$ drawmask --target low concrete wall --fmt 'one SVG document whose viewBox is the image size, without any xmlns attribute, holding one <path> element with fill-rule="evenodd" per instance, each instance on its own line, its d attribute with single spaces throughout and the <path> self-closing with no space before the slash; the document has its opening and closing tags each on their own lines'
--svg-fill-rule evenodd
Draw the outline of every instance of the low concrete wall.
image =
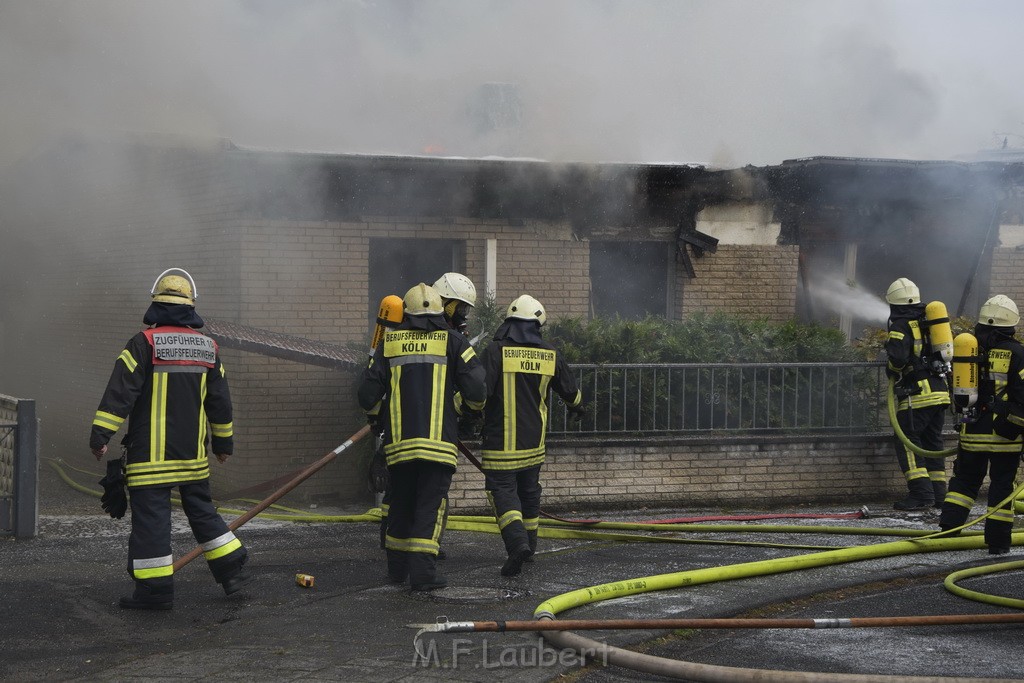
<svg viewBox="0 0 1024 683">
<path fill-rule="evenodd" d="M 546 510 L 661 507 L 742 506 L 767 506 L 798 503 L 861 503 L 897 497 L 907 489 L 897 463 L 891 435 L 869 435 L 834 438 L 713 439 L 575 440 L 551 440 L 540 480 L 544 489 L 542 505 Z M 473 465 L 461 460 L 450 491 L 451 511 L 460 514 L 490 513 L 483 490 L 483 476 Z M 480 444 L 468 443 L 475 453 Z"/>
</svg>

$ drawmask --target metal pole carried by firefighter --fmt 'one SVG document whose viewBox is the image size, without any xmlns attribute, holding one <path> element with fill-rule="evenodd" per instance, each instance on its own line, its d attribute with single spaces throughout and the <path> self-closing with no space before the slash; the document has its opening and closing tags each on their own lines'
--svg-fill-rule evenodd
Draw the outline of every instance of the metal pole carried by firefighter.
<svg viewBox="0 0 1024 683">
<path fill-rule="evenodd" d="M 890 307 L 885 348 L 887 360 L 887 374 L 892 382 L 894 397 L 897 401 L 895 431 L 896 458 L 907 482 L 908 496 L 893 503 L 896 510 L 918 510 L 941 506 L 946 492 L 945 460 L 941 457 L 922 457 L 917 450 L 936 452 L 943 450 L 942 433 L 946 411 L 950 401 L 946 380 L 953 354 L 952 334 L 945 306 L 940 301 L 922 305 L 919 289 L 913 281 L 900 277 L 891 284 L 885 296 Z"/>
</svg>

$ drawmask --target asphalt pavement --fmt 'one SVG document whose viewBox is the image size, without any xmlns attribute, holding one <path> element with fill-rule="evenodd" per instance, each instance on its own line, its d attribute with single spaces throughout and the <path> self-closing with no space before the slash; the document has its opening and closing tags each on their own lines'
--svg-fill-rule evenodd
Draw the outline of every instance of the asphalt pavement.
<svg viewBox="0 0 1024 683">
<path fill-rule="evenodd" d="M 449 558 L 439 563 L 451 586 L 428 594 L 388 584 L 375 524 L 363 522 L 299 523 L 255 518 L 237 532 L 249 548 L 255 581 L 241 593 L 225 597 L 200 558 L 177 572 L 174 610 L 163 612 L 123 611 L 116 601 L 132 587 L 125 569 L 128 522 L 103 516 L 96 500 L 77 492 L 58 506 L 43 505 L 38 538 L 22 541 L 0 539 L 0 680 L 13 681 L 245 680 L 250 681 L 603 681 L 664 679 L 618 666 L 583 662 L 577 653 L 551 648 L 534 633 L 424 634 L 415 650 L 412 623 L 431 623 L 442 617 L 455 621 L 529 620 L 538 604 L 568 591 L 628 579 L 791 556 L 812 551 L 760 543 L 834 546 L 887 542 L 894 539 L 820 533 L 684 534 L 700 543 L 631 543 L 593 539 L 541 539 L 538 555 L 517 578 L 500 577 L 503 552 L 498 535 L 449 529 L 443 543 Z M 754 669 L 880 675 L 1024 679 L 1020 653 L 1024 629 L 1018 625 L 932 627 L 700 631 L 600 630 L 581 635 L 675 660 Z M 581 606 L 560 616 L 579 619 L 637 619 L 753 616 L 833 618 L 875 616 L 1015 613 L 1013 609 L 968 601 L 943 589 L 942 580 L 954 570 L 1018 558 L 1024 551 L 1015 547 L 1010 555 L 992 559 L 983 549 L 907 555 L 639 594 Z M 558 510 L 559 517 L 629 521 L 721 514 L 838 513 L 856 511 L 859 504 L 822 509 L 809 507 L 763 510 L 660 509 L 621 511 Z M 749 523 L 935 529 L 935 513 L 892 513 L 885 502 L 868 501 L 869 518 L 771 520 Z M 976 590 L 1024 600 L 1024 580 L 1019 570 L 972 580 L 968 585 Z M 173 538 L 176 558 L 195 547 L 184 517 L 176 511 Z M 327 515 L 359 514 L 366 509 L 307 511 Z M 296 585 L 297 572 L 316 578 L 312 588 Z"/>
</svg>

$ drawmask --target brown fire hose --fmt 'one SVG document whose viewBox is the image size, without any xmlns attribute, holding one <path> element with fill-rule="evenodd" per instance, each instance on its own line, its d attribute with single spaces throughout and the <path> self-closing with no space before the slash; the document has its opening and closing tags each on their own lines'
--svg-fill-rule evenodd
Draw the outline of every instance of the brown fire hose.
<svg viewBox="0 0 1024 683">
<path fill-rule="evenodd" d="M 228 526 L 229 530 L 234 531 L 295 488 L 305 480 L 327 465 L 343 451 L 370 432 L 370 425 L 365 425 L 343 443 L 306 468 L 300 473 L 250 510 L 233 520 Z M 179 570 L 202 553 L 202 547 L 197 547 L 173 563 L 174 572 Z"/>
<path fill-rule="evenodd" d="M 557 620 L 550 619 L 507 621 L 442 621 L 432 624 L 407 624 L 408 628 L 416 628 L 424 632 L 451 633 L 479 632 L 611 630 L 647 629 L 656 630 L 697 629 L 805 629 L 926 626 L 1024 623 L 1024 613 L 1000 613 L 995 614 L 938 615 L 834 618 L 821 619 L 811 618 L 690 618 L 668 619 L 579 619 Z"/>
</svg>

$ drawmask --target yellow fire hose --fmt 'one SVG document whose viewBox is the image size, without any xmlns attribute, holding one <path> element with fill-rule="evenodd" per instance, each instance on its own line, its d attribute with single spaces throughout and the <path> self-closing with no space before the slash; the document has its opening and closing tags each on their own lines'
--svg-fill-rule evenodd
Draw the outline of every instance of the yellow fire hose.
<svg viewBox="0 0 1024 683">
<path fill-rule="evenodd" d="M 956 681 L 966 683 L 975 679 L 912 677 L 888 677 L 810 673 L 789 671 L 777 672 L 710 666 L 653 657 L 605 645 L 565 630 L 573 622 L 553 620 L 559 613 L 588 603 L 647 592 L 757 576 L 764 576 L 817 567 L 905 554 L 984 548 L 986 543 L 979 532 L 966 531 L 955 537 L 950 536 L 982 521 L 986 514 L 954 530 L 934 533 L 919 530 L 860 527 L 822 527 L 795 525 L 713 524 L 670 524 L 599 522 L 581 530 L 578 525 L 543 519 L 539 535 L 549 538 L 637 542 L 695 542 L 730 544 L 736 541 L 689 539 L 663 536 L 667 533 L 740 533 L 763 532 L 790 533 L 832 533 L 914 537 L 913 539 L 863 546 L 822 549 L 818 547 L 771 544 L 758 544 L 820 551 L 803 555 L 619 581 L 574 591 L 548 599 L 535 609 L 535 617 L 543 623 L 550 622 L 557 625 L 538 628 L 537 622 L 529 622 L 557 647 L 574 647 L 584 652 L 600 652 L 608 662 L 649 673 L 698 681 L 832 681 L 847 683 L 874 680 L 887 680 L 920 683 L 927 681 Z M 946 588 L 955 594 L 993 604 L 1021 608 L 1024 602 L 969 591 L 956 585 L 956 581 L 1001 570 L 1020 569 L 1024 562 L 1011 562 L 953 573 L 945 581 Z M 291 514 L 262 514 L 265 518 L 303 522 L 372 522 L 380 519 L 380 509 L 371 509 L 365 514 L 340 516 L 302 514 L 297 510 L 276 505 L 269 499 L 259 505 L 285 511 Z M 499 533 L 492 517 L 452 516 L 449 529 Z M 77 489 L 98 497 L 101 493 L 79 485 L 64 473 L 59 464 L 51 462 L 64 481 Z M 656 536 L 616 533 L 611 530 L 654 532 Z M 1024 532 L 1013 534 L 1014 545 L 1024 544 Z M 1023 484 L 1007 498 L 1015 498 L 1024 488 Z M 942 616 L 915 617 L 915 619 L 946 619 Z M 259 511 L 238 512 L 255 516 Z"/>
<path fill-rule="evenodd" d="M 902 430 L 898 422 L 894 392 L 895 382 L 894 378 L 889 378 L 889 383 L 887 395 L 887 404 L 889 419 L 897 437 L 904 446 L 909 450 L 922 457 L 939 458 L 945 458 L 956 454 L 958 448 L 954 447 L 937 451 L 933 451 L 925 449 L 912 442 Z"/>
</svg>

